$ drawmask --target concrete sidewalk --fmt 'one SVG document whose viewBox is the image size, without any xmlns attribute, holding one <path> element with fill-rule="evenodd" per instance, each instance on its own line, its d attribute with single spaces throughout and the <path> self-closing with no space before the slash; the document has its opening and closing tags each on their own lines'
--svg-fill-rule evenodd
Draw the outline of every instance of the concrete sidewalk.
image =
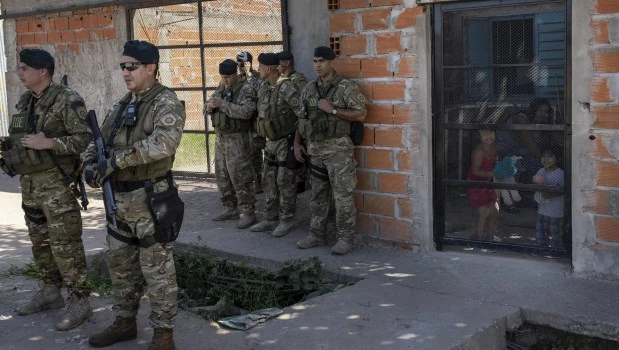
<svg viewBox="0 0 619 350">
<path fill-rule="evenodd" d="M 571 274 L 569 262 L 517 255 L 460 251 L 429 253 L 416 253 L 379 247 L 362 247 L 343 257 L 331 256 L 329 246 L 300 251 L 293 244 L 305 234 L 309 217 L 307 193 L 299 199 L 297 212 L 299 224 L 290 235 L 276 239 L 265 233 L 253 233 L 236 229 L 234 222 L 214 223 L 209 219 L 221 210 L 214 184 L 206 181 L 181 181 L 182 196 L 188 206 L 179 243 L 202 246 L 218 255 L 267 267 L 276 267 L 288 259 L 318 256 L 330 272 L 362 279 L 354 285 L 285 309 L 283 315 L 245 332 L 227 330 L 184 312 L 180 312 L 175 336 L 178 349 L 253 349 L 258 348 L 293 349 L 505 349 L 505 331 L 525 321 L 547 325 L 572 332 L 619 340 L 619 283 L 577 278 Z M 93 301 L 99 308 L 90 321 L 80 328 L 63 333 L 52 330 L 57 311 L 24 317 L 15 316 L 12 309 L 31 296 L 36 282 L 20 277 L 0 278 L 0 338 L 7 349 L 87 349 L 87 335 L 99 330 L 113 320 L 109 299 L 93 297 Z M 30 260 L 29 243 L 19 206 L 19 194 L 14 179 L 0 178 L 0 193 L 5 203 L 0 224 L 0 272 L 13 264 L 19 267 Z M 85 217 L 84 241 L 89 255 L 105 249 L 101 201 L 91 200 L 93 204 Z M 109 349 L 145 349 L 153 331 L 148 328 L 146 303 L 140 314 L 140 332 L 138 342 L 119 344 Z"/>
</svg>

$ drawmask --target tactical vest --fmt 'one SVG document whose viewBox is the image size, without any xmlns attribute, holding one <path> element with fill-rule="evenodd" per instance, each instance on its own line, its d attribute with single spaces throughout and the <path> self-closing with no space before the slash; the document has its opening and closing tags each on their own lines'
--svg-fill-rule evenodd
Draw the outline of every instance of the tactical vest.
<svg viewBox="0 0 619 350">
<path fill-rule="evenodd" d="M 144 130 L 144 125 L 148 115 L 152 112 L 155 104 L 158 100 L 159 95 L 165 91 L 170 89 L 158 83 L 156 83 L 139 101 L 136 108 L 137 109 L 136 122 L 135 126 L 126 126 L 122 124 L 127 114 L 127 107 L 131 101 L 132 97 L 132 93 L 128 93 L 110 113 L 104 122 L 101 128 L 102 133 L 109 148 L 109 156 L 112 157 L 127 150 L 130 150 L 134 144 L 147 138 L 148 136 Z M 175 156 L 171 156 L 149 163 L 116 170 L 111 176 L 112 181 L 141 181 L 161 177 L 171 170 Z M 116 122 L 121 123 L 112 141 L 109 140 Z"/>
<path fill-rule="evenodd" d="M 338 88 L 340 83 L 345 78 L 337 73 L 333 78 L 328 87 L 325 96 L 319 96 L 317 80 L 311 83 L 311 89 L 308 85 L 308 94 L 303 102 L 304 106 L 304 115 L 299 119 L 297 128 L 299 132 L 305 140 L 316 141 L 321 141 L 333 138 L 339 138 L 345 136 L 349 136 L 351 131 L 351 122 L 337 117 L 337 116 L 325 112 L 318 108 L 317 103 L 319 99 L 324 99 L 331 101 L 333 96 Z M 325 123 L 329 123 L 326 129 L 321 130 L 317 125 Z M 334 106 L 335 109 L 340 106 Z"/>
<path fill-rule="evenodd" d="M 270 140 L 276 140 L 286 136 L 295 131 L 296 125 L 296 116 L 288 104 L 281 106 L 277 106 L 278 96 L 283 83 L 289 79 L 287 78 L 278 80 L 278 81 L 268 97 L 266 91 L 272 88 L 266 83 L 265 88 L 261 88 L 258 97 L 258 109 L 257 130 L 260 135 L 265 137 Z"/>
<path fill-rule="evenodd" d="M 52 83 L 42 97 L 36 102 L 30 91 L 23 94 L 16 107 L 21 112 L 12 116 L 9 128 L 9 141 L 10 149 L 2 152 L 2 156 L 6 164 L 12 167 L 17 174 L 23 175 L 30 174 L 50 169 L 56 167 L 51 155 L 53 151 L 28 149 L 22 146 L 20 140 L 28 134 L 35 134 L 40 132 L 47 117 L 49 109 L 54 104 L 56 97 L 66 88 L 61 85 Z M 75 155 L 56 156 L 58 165 L 66 169 L 72 168 Z M 29 122 L 31 109 L 35 109 L 31 112 L 35 114 L 37 109 L 44 112 L 41 115 L 35 116 Z M 51 138 L 68 136 L 63 134 L 46 134 L 46 137 Z"/>
<path fill-rule="evenodd" d="M 212 122 L 217 134 L 227 134 L 250 131 L 252 127 L 252 120 L 236 119 L 230 117 L 218 108 L 212 115 Z M 239 80 L 231 89 L 226 89 L 222 83 L 215 92 L 215 96 L 219 97 L 229 102 L 237 104 L 239 93 L 246 82 Z"/>
</svg>

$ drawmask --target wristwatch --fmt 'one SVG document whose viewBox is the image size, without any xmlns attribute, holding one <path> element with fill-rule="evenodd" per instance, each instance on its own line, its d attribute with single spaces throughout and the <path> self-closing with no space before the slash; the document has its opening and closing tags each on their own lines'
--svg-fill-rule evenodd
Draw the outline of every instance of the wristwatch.
<svg viewBox="0 0 619 350">
<path fill-rule="evenodd" d="M 337 110 L 338 109 L 334 108 L 331 110 L 331 114 L 333 115 L 337 115 Z"/>
</svg>

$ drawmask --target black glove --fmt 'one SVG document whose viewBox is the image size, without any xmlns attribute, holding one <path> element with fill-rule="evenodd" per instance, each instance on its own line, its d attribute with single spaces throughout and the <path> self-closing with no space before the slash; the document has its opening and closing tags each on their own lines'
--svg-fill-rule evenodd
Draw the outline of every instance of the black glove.
<svg viewBox="0 0 619 350">
<path fill-rule="evenodd" d="M 97 188 L 101 187 L 94 181 L 94 176 L 97 165 L 96 163 L 88 163 L 84 162 L 83 168 L 82 172 L 84 177 L 84 181 L 92 188 Z"/>
<path fill-rule="evenodd" d="M 107 177 L 111 175 L 114 171 L 118 169 L 114 156 L 112 158 L 100 160 L 96 166 L 93 176 L 93 181 L 99 185 L 103 185 L 102 184 Z"/>
</svg>

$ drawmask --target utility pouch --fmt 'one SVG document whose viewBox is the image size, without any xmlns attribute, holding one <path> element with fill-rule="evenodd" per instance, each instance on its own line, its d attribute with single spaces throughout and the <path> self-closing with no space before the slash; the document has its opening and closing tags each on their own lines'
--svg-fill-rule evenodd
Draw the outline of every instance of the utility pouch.
<svg viewBox="0 0 619 350">
<path fill-rule="evenodd" d="M 287 135 L 287 145 L 288 149 L 285 163 L 285 167 L 292 170 L 297 169 L 303 166 L 304 164 L 298 161 L 295 156 L 294 151 L 294 145 L 295 133 L 294 133 Z"/>
<path fill-rule="evenodd" d="M 184 214 L 184 202 L 180 199 L 177 188 L 172 185 L 172 181 L 169 181 L 169 188 L 164 192 L 154 193 L 152 186 L 146 187 L 147 195 L 147 203 L 153 217 L 155 228 L 155 232 L 154 237 L 156 242 L 161 243 L 168 243 L 176 240 L 180 232 Z"/>
<path fill-rule="evenodd" d="M 359 145 L 362 143 L 364 134 L 364 124 L 358 121 L 354 121 L 350 123 L 351 125 L 350 137 L 354 145 Z"/>
</svg>

